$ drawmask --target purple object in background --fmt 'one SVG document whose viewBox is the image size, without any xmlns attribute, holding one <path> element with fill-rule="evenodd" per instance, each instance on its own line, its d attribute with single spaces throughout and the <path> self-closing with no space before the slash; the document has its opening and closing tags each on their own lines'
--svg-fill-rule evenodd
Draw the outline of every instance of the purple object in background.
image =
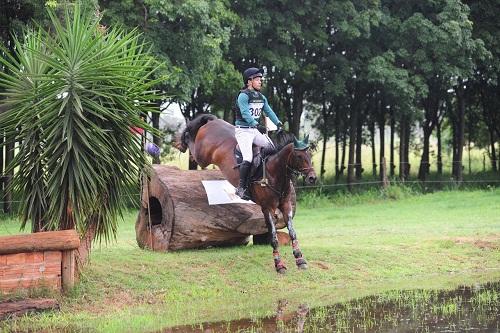
<svg viewBox="0 0 500 333">
<path fill-rule="evenodd" d="M 160 149 L 156 144 L 152 143 L 147 143 L 145 149 L 148 154 L 154 157 L 158 157 L 160 154 Z"/>
</svg>

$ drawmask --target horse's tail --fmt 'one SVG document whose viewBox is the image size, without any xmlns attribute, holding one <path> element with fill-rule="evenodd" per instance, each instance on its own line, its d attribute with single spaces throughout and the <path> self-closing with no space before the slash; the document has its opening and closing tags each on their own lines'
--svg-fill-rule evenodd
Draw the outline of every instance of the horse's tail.
<svg viewBox="0 0 500 333">
<path fill-rule="evenodd" d="M 210 121 L 218 119 L 215 115 L 202 113 L 187 123 L 185 128 L 180 132 L 178 132 L 175 139 L 174 146 L 182 152 L 184 152 L 187 150 L 189 142 L 194 140 L 199 129 L 201 127 Z"/>
</svg>

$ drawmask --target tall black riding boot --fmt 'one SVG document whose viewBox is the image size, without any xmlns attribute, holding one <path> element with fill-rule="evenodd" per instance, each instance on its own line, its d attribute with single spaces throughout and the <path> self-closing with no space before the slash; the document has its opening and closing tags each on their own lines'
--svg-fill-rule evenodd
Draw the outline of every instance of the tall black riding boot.
<svg viewBox="0 0 500 333">
<path fill-rule="evenodd" d="M 243 161 L 240 165 L 239 169 L 240 171 L 240 178 L 238 187 L 235 192 L 241 199 L 246 200 L 251 200 L 250 195 L 248 189 L 249 176 L 251 167 L 251 163 L 247 161 Z"/>
</svg>

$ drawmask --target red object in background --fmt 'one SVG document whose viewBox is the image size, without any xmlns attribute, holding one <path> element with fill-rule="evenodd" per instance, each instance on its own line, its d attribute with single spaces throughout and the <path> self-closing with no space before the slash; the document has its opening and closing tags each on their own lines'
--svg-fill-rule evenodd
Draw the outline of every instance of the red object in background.
<svg viewBox="0 0 500 333">
<path fill-rule="evenodd" d="M 142 135 L 144 133 L 144 129 L 139 127 L 130 127 L 130 129 L 132 133 Z"/>
</svg>

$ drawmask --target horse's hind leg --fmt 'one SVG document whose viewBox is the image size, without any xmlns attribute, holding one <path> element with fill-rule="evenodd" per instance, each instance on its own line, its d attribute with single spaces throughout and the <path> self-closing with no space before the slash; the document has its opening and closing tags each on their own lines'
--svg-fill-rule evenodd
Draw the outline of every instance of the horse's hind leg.
<svg viewBox="0 0 500 333">
<path fill-rule="evenodd" d="M 273 257 L 276 271 L 281 274 L 285 273 L 287 268 L 286 267 L 283 260 L 281 259 L 278 248 L 279 245 L 277 235 L 276 229 L 274 221 L 272 214 L 268 211 L 263 211 L 264 216 L 268 229 L 269 233 L 271 236 L 271 244 L 273 248 Z"/>
<path fill-rule="evenodd" d="M 293 254 L 295 258 L 297 267 L 304 270 L 307 269 L 307 262 L 303 256 L 299 246 L 295 230 L 294 231 L 292 216 L 292 210 L 290 206 L 290 209 L 284 209 L 283 214 L 286 219 L 287 224 L 287 228 L 289 232 L 289 235 L 291 239 L 292 243 Z"/>
</svg>

